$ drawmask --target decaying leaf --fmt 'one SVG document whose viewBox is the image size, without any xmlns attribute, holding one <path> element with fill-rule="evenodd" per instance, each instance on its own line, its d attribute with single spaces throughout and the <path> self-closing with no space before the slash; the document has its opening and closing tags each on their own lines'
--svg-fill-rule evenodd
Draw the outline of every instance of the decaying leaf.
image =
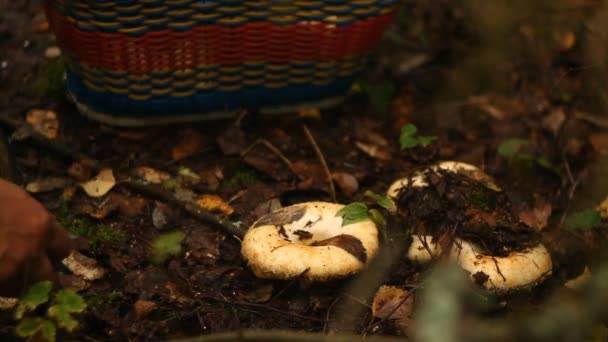
<svg viewBox="0 0 608 342">
<path fill-rule="evenodd" d="M 199 152 L 203 145 L 203 136 L 197 131 L 189 129 L 184 132 L 180 141 L 173 147 L 172 152 L 172 156 L 173 160 L 181 160 L 185 158 L 189 157 Z"/>
<path fill-rule="evenodd" d="M 158 306 L 155 302 L 142 300 L 139 300 L 135 302 L 134 307 L 135 316 L 137 320 L 139 320 L 143 318 L 153 311 L 157 309 L 159 307 Z"/>
<path fill-rule="evenodd" d="M 218 211 L 227 216 L 231 215 L 235 211 L 230 205 L 223 201 L 221 197 L 214 195 L 204 194 L 199 197 L 195 202 L 202 208 L 211 211 Z"/>
<path fill-rule="evenodd" d="M 55 139 L 57 136 L 59 128 L 59 124 L 56 113 L 49 110 L 45 110 L 35 109 L 28 112 L 26 116 L 26 122 L 37 132 L 49 139 Z"/>
<path fill-rule="evenodd" d="M 406 332 L 410 326 L 413 307 L 413 296 L 407 291 L 397 287 L 384 285 L 379 288 L 375 295 L 372 306 L 372 313 L 374 317 L 382 319 L 390 319 L 395 320 L 400 330 Z"/>
<path fill-rule="evenodd" d="M 17 298 L 1 297 L 0 298 L 0 311 L 7 310 L 11 310 L 17 306 L 18 300 Z"/>
<path fill-rule="evenodd" d="M 390 153 L 387 152 L 386 149 L 379 146 L 372 145 L 357 141 L 356 140 L 355 144 L 357 148 L 369 156 L 376 159 L 383 160 L 390 160 L 391 158 Z"/>
<path fill-rule="evenodd" d="M 603 156 L 608 156 L 608 133 L 599 133 L 595 134 L 591 134 L 589 137 L 589 141 L 590 143 L 597 152 L 599 154 Z"/>
<path fill-rule="evenodd" d="M 544 202 L 538 202 L 536 207 L 523 211 L 519 213 L 519 218 L 523 223 L 538 230 L 543 230 L 547 226 L 548 220 L 552 212 L 552 207 L 550 203 L 542 201 Z"/>
<path fill-rule="evenodd" d="M 161 184 L 171 178 L 170 174 L 162 171 L 157 170 L 153 168 L 145 166 L 141 166 L 134 169 L 134 174 L 138 177 L 150 183 L 155 184 Z"/>
<path fill-rule="evenodd" d="M 49 177 L 51 178 L 42 179 L 38 181 L 28 183 L 26 186 L 26 190 L 31 193 L 39 193 L 52 191 L 62 189 L 72 184 L 72 180 L 68 178 L 58 177 Z"/>
<path fill-rule="evenodd" d="M 600 204 L 597 208 L 598 213 L 599 212 L 602 219 L 608 219 L 608 197 L 606 197 Z"/>
<path fill-rule="evenodd" d="M 357 192 L 359 188 L 359 184 L 356 178 L 352 174 L 344 172 L 336 172 L 331 175 L 333 179 L 341 190 L 345 194 L 350 197 L 356 192 Z"/>
<path fill-rule="evenodd" d="M 105 270 L 98 265 L 96 259 L 89 258 L 74 250 L 70 254 L 67 258 L 65 258 L 62 262 L 72 273 L 81 277 L 86 280 L 91 281 L 97 280 L 101 278 L 105 275 Z"/>
<path fill-rule="evenodd" d="M 116 183 L 113 173 L 111 169 L 106 168 L 106 169 L 101 170 L 99 174 L 95 177 L 87 182 L 81 184 L 83 189 L 89 196 L 94 197 L 99 197 L 103 196 L 109 192 L 113 188 Z"/>
</svg>

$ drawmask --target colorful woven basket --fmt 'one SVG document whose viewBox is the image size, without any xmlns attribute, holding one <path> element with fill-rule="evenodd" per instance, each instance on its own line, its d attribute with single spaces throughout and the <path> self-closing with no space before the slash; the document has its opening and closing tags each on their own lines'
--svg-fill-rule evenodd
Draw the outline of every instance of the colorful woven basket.
<svg viewBox="0 0 608 342">
<path fill-rule="evenodd" d="M 133 125 L 206 119 L 230 116 L 239 108 L 251 108 L 268 112 L 279 112 L 296 106 L 313 105 L 320 107 L 334 104 L 350 87 L 362 66 L 367 52 L 377 44 L 396 12 L 399 0 L 49 0 L 43 1 L 45 12 L 65 56 L 68 89 L 82 113 L 110 124 Z"/>
</svg>

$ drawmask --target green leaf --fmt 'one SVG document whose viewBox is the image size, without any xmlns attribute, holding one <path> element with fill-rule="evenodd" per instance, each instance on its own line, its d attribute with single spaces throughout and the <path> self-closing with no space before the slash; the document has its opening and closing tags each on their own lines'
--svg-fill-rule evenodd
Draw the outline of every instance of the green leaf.
<svg viewBox="0 0 608 342">
<path fill-rule="evenodd" d="M 400 144 L 401 150 L 412 148 L 418 145 L 419 142 L 417 138 L 409 136 L 401 136 L 400 139 Z"/>
<path fill-rule="evenodd" d="M 368 212 L 368 207 L 362 203 L 356 202 L 347 205 L 341 209 L 336 213 L 336 216 L 342 216 L 343 220 L 342 227 L 347 225 L 357 223 L 369 219 Z"/>
<path fill-rule="evenodd" d="M 68 332 L 72 332 L 78 325 L 78 322 L 70 315 L 73 313 L 82 313 L 86 308 L 86 303 L 82 297 L 72 290 L 65 289 L 57 292 L 55 296 L 54 305 L 49 308 L 48 312 L 49 316 L 55 319 L 60 327 L 65 328 Z"/>
<path fill-rule="evenodd" d="M 16 328 L 16 334 L 20 337 L 26 338 L 36 335 L 39 331 L 44 339 L 49 342 L 54 342 L 56 337 L 56 328 L 54 324 L 50 321 L 43 318 L 37 317 L 29 317 L 20 321 Z"/>
<path fill-rule="evenodd" d="M 159 236 L 153 241 L 152 246 L 152 256 L 151 261 L 156 264 L 160 264 L 164 262 L 168 257 L 179 254 L 181 251 L 181 241 L 185 238 L 185 234 L 179 231 L 168 233 Z"/>
<path fill-rule="evenodd" d="M 589 230 L 596 226 L 596 225 L 600 223 L 601 219 L 600 213 L 598 211 L 591 209 L 587 209 L 574 213 L 568 216 L 565 221 L 566 226 L 572 229 Z"/>
<path fill-rule="evenodd" d="M 34 284 L 29 287 L 25 295 L 21 299 L 15 313 L 16 320 L 22 319 L 25 312 L 34 310 L 40 305 L 48 302 L 49 298 L 49 294 L 52 288 L 52 282 L 48 281 L 43 281 Z"/>
<path fill-rule="evenodd" d="M 393 200 L 389 198 L 379 195 L 369 190 L 365 192 L 364 196 L 368 197 L 374 200 L 380 206 L 386 209 L 394 209 L 396 206 Z"/>
<path fill-rule="evenodd" d="M 403 136 L 414 136 L 417 132 L 417 127 L 413 124 L 410 123 L 403 126 L 402 126 L 400 135 Z"/>
<path fill-rule="evenodd" d="M 537 159 L 537 163 L 542 167 L 554 173 L 559 176 L 561 173 L 560 174 L 560 169 L 547 158 L 545 157 L 541 157 Z"/>
<path fill-rule="evenodd" d="M 372 209 L 370 210 L 369 211 L 369 218 L 373 221 L 377 228 L 381 233 L 383 237 L 384 241 L 388 241 L 388 235 L 386 227 L 386 220 L 382 214 L 381 212 L 376 209 Z"/>
<path fill-rule="evenodd" d="M 435 140 L 438 138 L 435 136 L 419 136 L 418 139 L 419 144 L 423 147 L 427 147 L 429 145 Z"/>
<path fill-rule="evenodd" d="M 512 138 L 501 143 L 498 147 L 498 154 L 503 157 L 511 159 L 520 151 L 522 147 L 529 144 L 529 140 L 520 138 Z"/>
</svg>

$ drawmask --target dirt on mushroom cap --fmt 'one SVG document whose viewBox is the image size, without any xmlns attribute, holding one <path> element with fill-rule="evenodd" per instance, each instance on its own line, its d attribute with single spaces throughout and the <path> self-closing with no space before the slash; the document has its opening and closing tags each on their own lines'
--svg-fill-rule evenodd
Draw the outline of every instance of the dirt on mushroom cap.
<svg viewBox="0 0 608 342">
<path fill-rule="evenodd" d="M 341 217 L 335 215 L 344 205 L 322 202 L 307 202 L 284 208 L 259 219 L 248 231 L 242 241 L 242 254 L 255 274 L 261 278 L 286 279 L 301 276 L 309 280 L 320 281 L 347 276 L 361 270 L 376 255 L 378 247 L 377 227 L 369 220 L 343 226 Z"/>
</svg>

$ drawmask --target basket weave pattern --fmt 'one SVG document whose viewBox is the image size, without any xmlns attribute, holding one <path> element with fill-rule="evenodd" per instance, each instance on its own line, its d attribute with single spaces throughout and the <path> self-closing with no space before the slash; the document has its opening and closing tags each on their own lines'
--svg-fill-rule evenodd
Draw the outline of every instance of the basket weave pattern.
<svg viewBox="0 0 608 342">
<path fill-rule="evenodd" d="M 377 44 L 395 14 L 399 0 L 114 0 L 47 0 L 43 3 L 52 28 L 65 55 L 68 67 L 68 89 L 80 100 L 104 112 L 140 114 L 159 112 L 179 113 L 196 111 L 223 110 L 244 106 L 278 105 L 289 102 L 308 101 L 344 91 L 360 69 L 366 53 Z"/>
</svg>

